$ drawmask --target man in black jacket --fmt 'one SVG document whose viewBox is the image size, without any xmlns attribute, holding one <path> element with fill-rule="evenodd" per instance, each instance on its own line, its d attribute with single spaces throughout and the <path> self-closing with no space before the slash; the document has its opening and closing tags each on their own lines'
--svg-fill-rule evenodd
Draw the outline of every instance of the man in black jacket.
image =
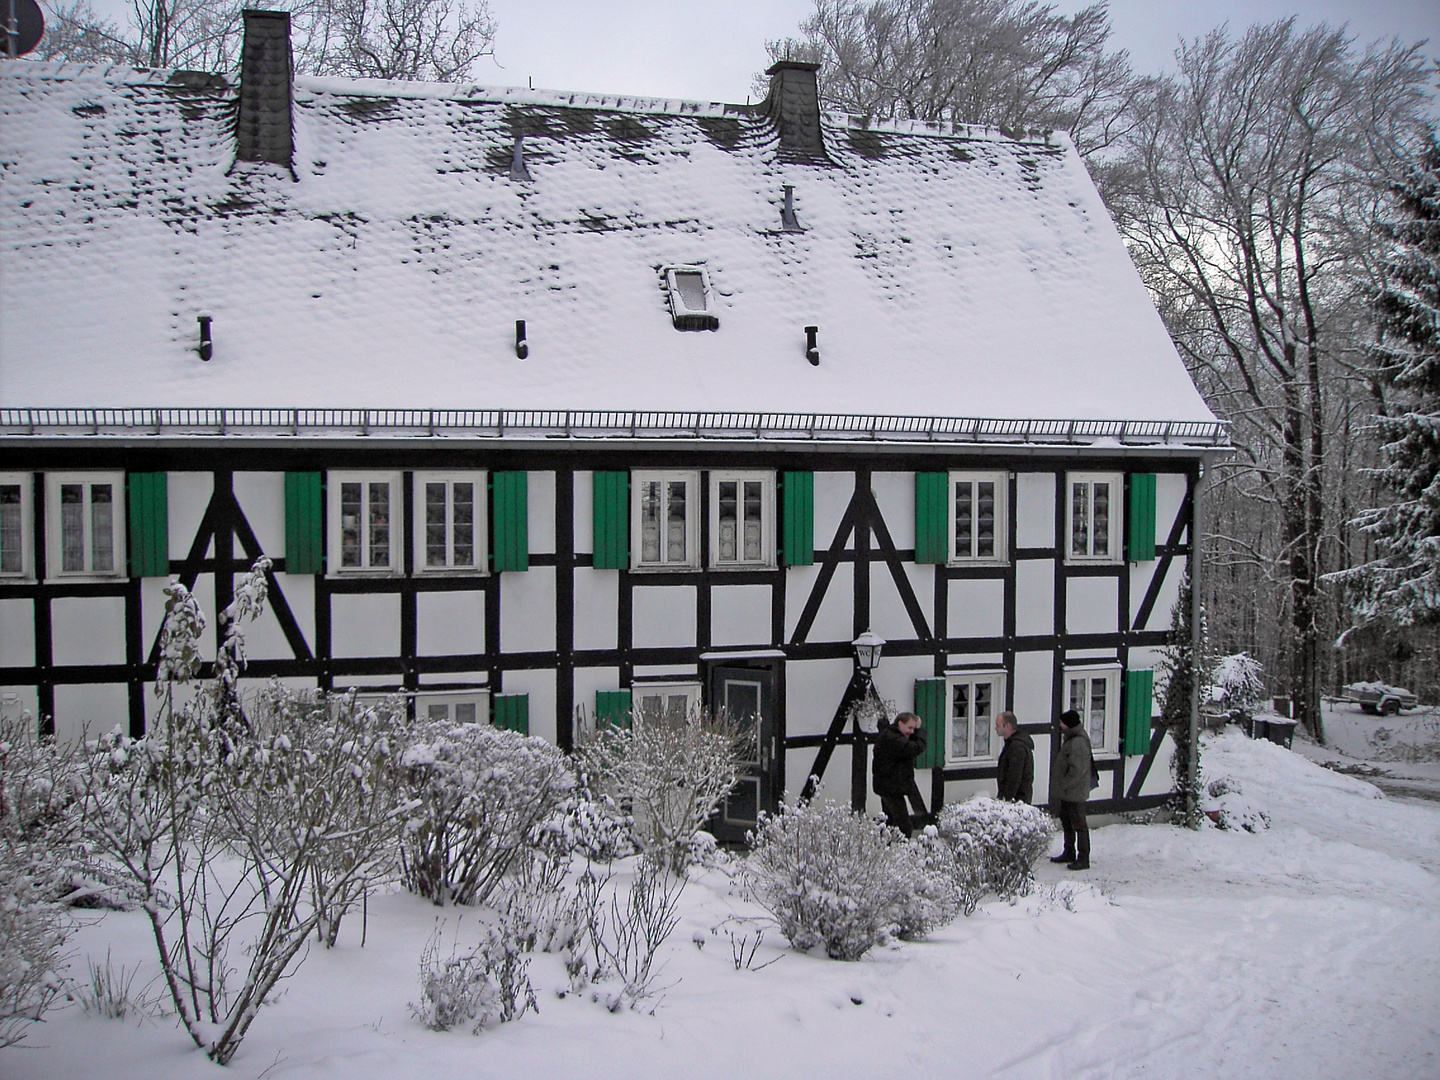
<svg viewBox="0 0 1440 1080">
<path fill-rule="evenodd" d="M 913 832 L 906 802 L 907 798 L 923 810 L 924 805 L 914 778 L 915 760 L 926 751 L 927 739 L 918 716 L 909 712 L 897 714 L 892 725 L 882 719 L 879 723 L 874 758 L 873 789 L 880 798 L 888 823 L 909 836 Z"/>
<path fill-rule="evenodd" d="M 1006 742 L 998 758 L 997 799 L 1030 804 L 1033 796 L 1034 758 L 1034 745 L 1031 737 L 1018 729 L 1018 720 L 1013 712 L 1005 711 L 998 714 L 995 720 L 995 730 Z"/>
</svg>

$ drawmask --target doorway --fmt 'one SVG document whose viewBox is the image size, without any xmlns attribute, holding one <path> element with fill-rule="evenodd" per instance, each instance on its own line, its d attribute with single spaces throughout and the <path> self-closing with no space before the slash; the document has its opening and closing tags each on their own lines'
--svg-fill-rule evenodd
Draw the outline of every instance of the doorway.
<svg viewBox="0 0 1440 1080">
<path fill-rule="evenodd" d="M 716 714 L 727 714 L 745 729 L 755 733 L 751 759 L 743 765 L 738 782 L 722 803 L 711 823 L 711 830 L 721 842 L 742 842 L 747 832 L 756 828 L 760 812 L 772 813 L 777 809 L 776 770 L 779 741 L 776 719 L 776 672 L 773 666 L 748 666 L 727 665 L 712 667 L 710 679 L 710 704 Z"/>
</svg>

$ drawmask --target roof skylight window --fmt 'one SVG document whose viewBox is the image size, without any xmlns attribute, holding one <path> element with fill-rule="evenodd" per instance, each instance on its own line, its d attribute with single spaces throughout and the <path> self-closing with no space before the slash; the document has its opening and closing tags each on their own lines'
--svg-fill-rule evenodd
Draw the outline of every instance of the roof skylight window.
<svg viewBox="0 0 1440 1080">
<path fill-rule="evenodd" d="M 665 278 L 674 327 L 680 330 L 718 330 L 718 318 L 713 311 L 713 297 L 706 272 L 701 266 L 673 266 L 665 268 Z"/>
</svg>

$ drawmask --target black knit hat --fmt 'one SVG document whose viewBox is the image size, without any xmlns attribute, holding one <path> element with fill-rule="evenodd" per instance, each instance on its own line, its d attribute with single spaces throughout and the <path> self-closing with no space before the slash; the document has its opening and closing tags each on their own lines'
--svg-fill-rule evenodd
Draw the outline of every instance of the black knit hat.
<svg viewBox="0 0 1440 1080">
<path fill-rule="evenodd" d="M 1059 719 L 1062 726 L 1066 728 L 1074 728 L 1080 725 L 1081 721 L 1080 715 L 1077 711 L 1072 709 L 1062 713 Z"/>
</svg>

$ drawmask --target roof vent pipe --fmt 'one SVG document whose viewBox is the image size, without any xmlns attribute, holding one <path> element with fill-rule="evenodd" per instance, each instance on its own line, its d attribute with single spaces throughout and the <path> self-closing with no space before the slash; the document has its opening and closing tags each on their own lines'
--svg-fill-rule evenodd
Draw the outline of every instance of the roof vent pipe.
<svg viewBox="0 0 1440 1080">
<path fill-rule="evenodd" d="M 213 357 L 213 345 L 211 333 L 212 316 L 206 315 L 200 315 L 196 317 L 199 325 L 200 340 L 197 350 L 201 360 L 207 362 Z"/>
<path fill-rule="evenodd" d="M 290 41 L 290 13 L 284 11 L 244 10 L 244 36 L 241 54 L 241 87 L 236 131 L 238 160 L 271 162 L 292 168 L 293 148 L 292 112 L 293 82 Z"/>
<path fill-rule="evenodd" d="M 782 232 L 803 232 L 796 216 L 794 208 L 794 185 L 783 185 L 784 197 L 784 204 L 782 210 Z"/>
<path fill-rule="evenodd" d="M 526 320 L 516 320 L 515 327 L 515 351 L 518 359 L 523 360 L 528 358 L 529 350 L 526 338 Z"/>
<path fill-rule="evenodd" d="M 819 366 L 820 356 L 817 343 L 818 326 L 805 326 L 805 332 L 807 337 L 806 358 L 812 366 Z"/>
<path fill-rule="evenodd" d="M 509 177 L 513 181 L 531 181 L 532 179 L 525 164 L 523 145 L 524 134 L 515 134 L 512 158 Z"/>
</svg>

